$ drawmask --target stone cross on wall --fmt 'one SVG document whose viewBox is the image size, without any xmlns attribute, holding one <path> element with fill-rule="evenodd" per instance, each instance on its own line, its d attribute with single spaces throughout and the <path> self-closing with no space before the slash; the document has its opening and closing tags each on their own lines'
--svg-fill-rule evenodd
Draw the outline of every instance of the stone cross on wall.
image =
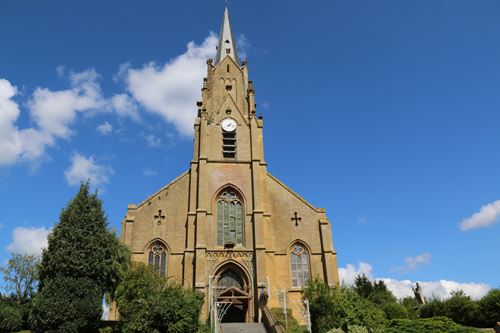
<svg viewBox="0 0 500 333">
<path fill-rule="evenodd" d="M 157 219 L 157 224 L 160 225 L 165 218 L 165 215 L 162 215 L 162 210 L 159 210 L 157 215 L 154 215 L 154 218 Z"/>
<path fill-rule="evenodd" d="M 291 220 L 295 222 L 295 226 L 298 226 L 299 221 L 301 221 L 301 217 L 298 217 L 298 216 L 297 212 L 294 212 L 294 217 L 291 218 Z"/>
</svg>

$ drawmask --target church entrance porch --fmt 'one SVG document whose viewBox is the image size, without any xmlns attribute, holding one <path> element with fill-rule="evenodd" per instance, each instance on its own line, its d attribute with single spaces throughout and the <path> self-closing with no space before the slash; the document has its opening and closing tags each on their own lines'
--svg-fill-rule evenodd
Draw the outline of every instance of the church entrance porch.
<svg viewBox="0 0 500 333">
<path fill-rule="evenodd" d="M 243 323 L 248 321 L 249 317 L 248 311 L 251 298 L 250 290 L 245 278 L 244 274 L 235 267 L 230 266 L 223 270 L 217 282 L 217 300 L 218 308 L 220 308 L 219 319 L 221 323 Z"/>
</svg>

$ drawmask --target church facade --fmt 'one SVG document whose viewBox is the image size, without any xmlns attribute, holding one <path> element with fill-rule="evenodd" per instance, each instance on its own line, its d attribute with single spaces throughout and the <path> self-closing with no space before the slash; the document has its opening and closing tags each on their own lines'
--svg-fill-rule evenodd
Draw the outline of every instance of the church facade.
<svg viewBox="0 0 500 333">
<path fill-rule="evenodd" d="M 129 205 L 122 225 L 121 240 L 132 249 L 133 261 L 146 263 L 160 274 L 180 282 L 183 286 L 197 290 L 206 296 L 202 319 L 208 319 L 217 301 L 227 305 L 221 321 L 240 322 L 259 321 L 259 310 L 264 302 L 270 307 L 280 307 L 284 293 L 289 301 L 300 300 L 302 289 L 310 279 L 318 277 L 334 288 L 339 284 L 336 253 L 333 244 L 331 226 L 324 209 L 316 208 L 268 172 L 264 157 L 263 118 L 256 116 L 254 87 L 249 75 L 246 60 L 240 63 L 226 7 L 215 60 L 207 60 L 207 74 L 201 85 L 201 101 L 197 103 L 198 111 L 194 124 L 194 153 L 188 170 L 137 205 Z"/>
</svg>

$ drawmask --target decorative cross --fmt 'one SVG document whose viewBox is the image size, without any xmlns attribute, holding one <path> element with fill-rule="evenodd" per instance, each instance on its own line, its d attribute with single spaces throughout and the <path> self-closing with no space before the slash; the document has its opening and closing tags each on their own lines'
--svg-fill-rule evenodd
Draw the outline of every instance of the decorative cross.
<svg viewBox="0 0 500 333">
<path fill-rule="evenodd" d="M 158 219 L 157 223 L 159 226 L 164 218 L 165 220 L 165 215 L 162 215 L 162 210 L 159 210 L 157 215 L 154 216 L 155 219 Z"/>
<path fill-rule="evenodd" d="M 297 212 L 294 212 L 294 217 L 291 218 L 292 221 L 295 221 L 295 226 L 298 226 L 298 222 L 301 221 L 301 217 L 298 217 L 298 216 Z"/>
</svg>

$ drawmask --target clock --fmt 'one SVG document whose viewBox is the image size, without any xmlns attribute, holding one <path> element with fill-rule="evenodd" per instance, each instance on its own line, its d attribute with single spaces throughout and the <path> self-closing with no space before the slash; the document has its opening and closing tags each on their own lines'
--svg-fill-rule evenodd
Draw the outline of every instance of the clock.
<svg viewBox="0 0 500 333">
<path fill-rule="evenodd" d="M 226 118 L 221 122 L 221 126 L 224 131 L 228 132 L 232 132 L 236 130 L 236 127 L 237 125 L 235 120 L 231 118 Z"/>
</svg>

